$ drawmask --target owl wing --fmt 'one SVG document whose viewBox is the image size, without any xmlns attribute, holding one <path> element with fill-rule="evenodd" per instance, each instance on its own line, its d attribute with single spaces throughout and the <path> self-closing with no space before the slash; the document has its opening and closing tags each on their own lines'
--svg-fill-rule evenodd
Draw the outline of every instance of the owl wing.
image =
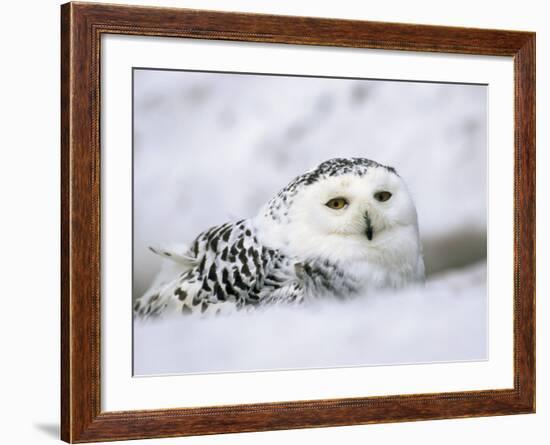
<svg viewBox="0 0 550 445">
<path fill-rule="evenodd" d="M 256 236 L 256 230 L 250 220 L 243 220 L 213 227 L 197 236 L 190 248 L 183 252 L 156 248 L 152 250 L 170 261 L 174 274 L 170 280 L 159 280 L 135 303 L 134 310 L 138 317 L 147 318 L 170 312 L 207 314 L 224 312 L 245 307 L 249 308 L 268 303 L 299 300 L 295 274 L 290 260 L 276 250 L 267 248 L 261 245 Z"/>
</svg>

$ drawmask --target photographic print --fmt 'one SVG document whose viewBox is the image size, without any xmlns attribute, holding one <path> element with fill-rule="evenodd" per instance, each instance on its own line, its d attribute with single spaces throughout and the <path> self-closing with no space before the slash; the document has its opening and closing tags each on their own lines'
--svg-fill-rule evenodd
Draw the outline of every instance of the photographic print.
<svg viewBox="0 0 550 445">
<path fill-rule="evenodd" d="M 134 376 L 474 361 L 487 359 L 487 291 L 486 287 L 487 225 L 487 86 L 482 85 L 241 73 L 208 72 L 135 68 L 133 72 L 133 248 Z"/>
<path fill-rule="evenodd" d="M 84 3 L 67 3 L 61 9 L 61 438 L 71 443 L 535 413 L 535 33 L 517 31 Z"/>
</svg>

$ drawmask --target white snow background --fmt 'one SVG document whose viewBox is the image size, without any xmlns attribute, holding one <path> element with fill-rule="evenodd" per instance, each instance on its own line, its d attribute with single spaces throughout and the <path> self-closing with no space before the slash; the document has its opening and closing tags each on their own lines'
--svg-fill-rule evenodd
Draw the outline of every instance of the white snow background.
<svg viewBox="0 0 550 445">
<path fill-rule="evenodd" d="M 134 323 L 134 375 L 148 375 L 414 363 L 487 359 L 486 237 L 486 86 L 471 85 L 188 72 L 138 69 L 134 71 L 134 251 L 133 298 L 141 296 L 159 270 L 161 259 L 146 249 L 150 245 L 166 245 L 190 241 L 208 226 L 255 215 L 260 206 L 297 175 L 332 157 L 363 156 L 394 167 L 406 181 L 416 203 L 427 271 L 427 286 L 369 295 L 345 303 L 325 302 L 309 308 L 274 308 L 251 314 L 242 313 L 208 320 L 181 317 Z"/>
</svg>

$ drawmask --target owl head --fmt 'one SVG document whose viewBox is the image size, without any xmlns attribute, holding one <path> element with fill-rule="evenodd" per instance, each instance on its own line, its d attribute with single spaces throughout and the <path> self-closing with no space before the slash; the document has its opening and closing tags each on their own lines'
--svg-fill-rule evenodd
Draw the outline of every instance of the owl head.
<svg viewBox="0 0 550 445">
<path fill-rule="evenodd" d="M 270 243 L 293 254 L 307 257 L 326 258 L 333 261 L 368 259 L 378 261 L 403 261 L 405 256 L 419 257 L 421 250 L 419 239 L 416 208 L 404 181 L 394 169 L 365 158 L 336 158 L 324 162 L 308 172 L 296 178 L 265 205 L 258 216 L 262 228 L 270 239 Z"/>
</svg>

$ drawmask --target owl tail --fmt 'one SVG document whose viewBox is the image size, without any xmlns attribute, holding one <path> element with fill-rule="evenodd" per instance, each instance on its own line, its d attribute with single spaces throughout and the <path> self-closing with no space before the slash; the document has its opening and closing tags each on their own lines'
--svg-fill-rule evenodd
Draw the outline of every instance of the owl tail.
<svg viewBox="0 0 550 445">
<path fill-rule="evenodd" d="M 149 246 L 149 250 L 157 255 L 175 262 L 187 267 L 194 267 L 197 262 L 195 258 L 190 256 L 185 253 L 179 253 L 182 252 L 187 252 L 187 248 L 178 248 L 177 251 L 173 249 Z"/>
</svg>

